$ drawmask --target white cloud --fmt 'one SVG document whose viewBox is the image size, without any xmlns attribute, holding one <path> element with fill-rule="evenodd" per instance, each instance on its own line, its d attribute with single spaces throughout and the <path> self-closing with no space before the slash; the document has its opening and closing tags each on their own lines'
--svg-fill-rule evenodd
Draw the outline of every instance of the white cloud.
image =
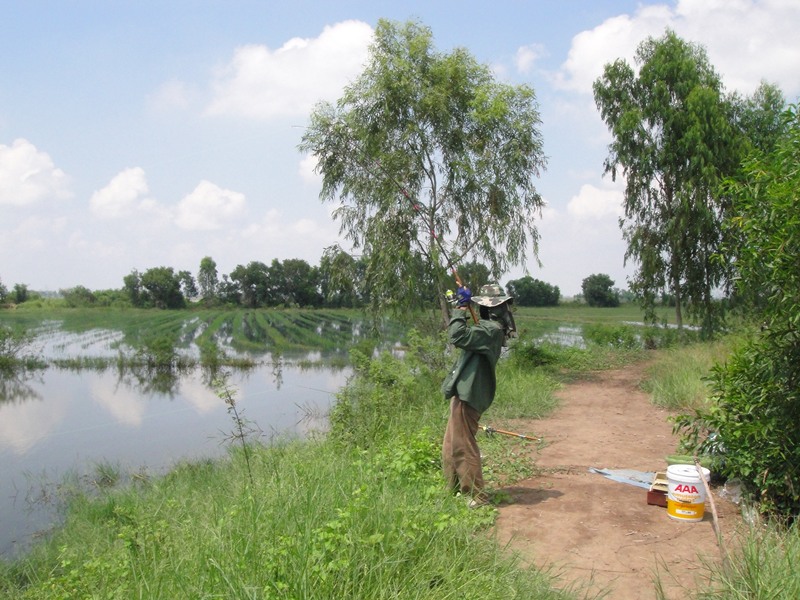
<svg viewBox="0 0 800 600">
<path fill-rule="evenodd" d="M 221 69 L 213 83 L 214 98 L 206 111 L 211 115 L 231 115 L 259 119 L 307 114 L 319 100 L 333 100 L 348 82 L 360 73 L 367 57 L 367 50 L 373 36 L 373 29 L 367 23 L 352 20 L 325 27 L 319 37 L 311 39 L 292 38 L 276 51 L 262 45 L 249 45 L 238 48 L 229 64 Z"/>
<path fill-rule="evenodd" d="M 115 219 L 128 216 L 138 208 L 151 209 L 154 202 L 146 197 L 149 191 L 144 170 L 139 167 L 125 169 L 115 176 L 106 187 L 94 192 L 90 200 L 90 207 L 95 216 L 106 219 Z"/>
<path fill-rule="evenodd" d="M 674 6 L 665 4 L 642 7 L 632 16 L 623 15 L 609 19 L 593 29 L 574 36 L 568 57 L 554 81 L 559 88 L 591 94 L 591 85 L 601 74 L 605 64 L 622 57 L 631 64 L 637 45 L 649 36 L 660 37 L 668 27 L 684 40 L 699 44 L 707 50 L 710 62 L 722 76 L 727 89 L 751 93 L 763 79 L 778 85 L 791 99 L 800 92 L 800 80 L 796 77 L 797 66 L 800 62 L 800 38 L 795 31 L 800 20 L 800 3 L 793 0 L 679 0 Z"/>
<path fill-rule="evenodd" d="M 797 66 L 800 62 L 800 35 L 796 32 L 800 21 L 800 4 L 794 0 L 750 0 L 726 1 L 681 0 L 676 9 L 676 32 L 683 37 L 700 43 L 706 47 L 711 62 L 722 75 L 727 88 L 751 93 L 762 80 L 777 84 L 791 99 L 800 92 L 800 80 L 797 76 Z"/>
<path fill-rule="evenodd" d="M 600 188 L 590 184 L 583 184 L 577 195 L 572 197 L 568 203 L 567 210 L 570 215 L 578 220 L 593 219 L 605 219 L 610 216 L 618 217 L 623 215 L 622 205 L 624 196 L 622 190 L 616 187 Z"/>
<path fill-rule="evenodd" d="M 305 217 L 294 220 L 287 219 L 285 215 L 274 209 L 267 211 L 262 220 L 251 224 L 241 233 L 244 240 L 268 240 L 271 248 L 277 249 L 273 253 L 274 257 L 302 258 L 315 265 L 319 259 L 323 249 L 339 241 L 338 230 L 338 224 L 327 218 L 329 208 L 321 204 L 316 211 L 321 217 L 316 219 Z"/>
<path fill-rule="evenodd" d="M 516 67 L 519 72 L 525 74 L 530 73 L 537 59 L 547 56 L 543 46 L 539 44 L 535 44 L 533 45 L 529 45 L 518 48 L 515 58 Z"/>
<path fill-rule="evenodd" d="M 176 223 L 180 228 L 188 230 L 203 231 L 217 230 L 222 228 L 223 224 L 232 220 L 244 212 L 246 202 L 243 194 L 221 188 L 210 182 L 203 179 L 191 193 L 182 199 L 178 206 L 176 218 Z"/>
<path fill-rule="evenodd" d="M 52 216 L 30 215 L 15 223 L 14 227 L 4 231 L 0 239 L 0 250 L 10 256 L 15 256 L 14 264 L 23 259 L 17 254 L 23 251 L 34 253 L 44 250 L 56 240 L 60 240 L 67 225 L 66 218 L 59 216 Z"/>
<path fill-rule="evenodd" d="M 14 140 L 11 146 L 0 145 L 0 205 L 25 206 L 31 205 L 47 199 L 63 200 L 73 196 L 68 188 L 69 181 L 65 173 L 56 167 L 48 154 L 37 150 L 35 146 L 24 138 Z"/>
<path fill-rule="evenodd" d="M 649 36 L 659 36 L 670 23 L 670 12 L 668 7 L 656 5 L 640 9 L 634 17 L 622 15 L 608 19 L 594 29 L 581 32 L 573 38 L 568 57 L 554 81 L 556 87 L 572 91 L 591 93 L 592 82 L 601 76 L 605 64 L 621 58 L 631 62 L 637 47 L 642 40 Z"/>
<path fill-rule="evenodd" d="M 147 99 L 149 107 L 156 111 L 165 111 L 173 109 L 181 109 L 186 108 L 189 104 L 190 93 L 188 88 L 185 83 L 173 80 L 164 83 L 152 94 Z"/>
<path fill-rule="evenodd" d="M 310 184 L 321 184 L 321 174 L 315 172 L 318 162 L 318 157 L 312 153 L 302 158 L 298 166 L 298 173 L 303 181 Z"/>
</svg>

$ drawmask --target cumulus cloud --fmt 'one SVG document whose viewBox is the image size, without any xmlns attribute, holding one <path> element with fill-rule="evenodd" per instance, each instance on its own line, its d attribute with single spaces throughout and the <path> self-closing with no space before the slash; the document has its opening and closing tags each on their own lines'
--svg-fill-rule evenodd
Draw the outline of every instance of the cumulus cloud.
<svg viewBox="0 0 800 600">
<path fill-rule="evenodd" d="M 373 29 L 366 23 L 352 20 L 325 27 L 318 38 L 293 38 L 275 51 L 263 45 L 249 45 L 238 48 L 230 62 L 218 72 L 213 84 L 214 97 L 207 109 L 208 115 L 230 115 L 258 119 L 307 114 L 317 101 L 334 99 L 346 84 L 362 70 L 373 35 Z"/>
<path fill-rule="evenodd" d="M 800 92 L 800 81 L 796 76 L 796 66 L 800 61 L 800 36 L 796 35 L 796 25 L 800 20 L 800 3 L 790 0 L 741 0 L 735 1 L 679 0 L 674 4 L 642 6 L 632 15 L 623 15 L 608 19 L 594 29 L 582 32 L 574 37 L 567 59 L 554 79 L 554 84 L 563 89 L 591 94 L 592 83 L 601 75 L 605 64 L 621 58 L 631 63 L 639 43 L 649 36 L 660 37 L 668 27 L 684 40 L 699 44 L 706 49 L 711 63 L 722 76 L 727 89 L 750 93 L 764 80 L 777 84 L 790 98 Z"/>
<path fill-rule="evenodd" d="M 321 175 L 315 172 L 318 162 L 318 157 L 310 153 L 301 160 L 298 166 L 298 173 L 303 181 L 312 184 L 321 182 Z"/>
<path fill-rule="evenodd" d="M 599 188 L 590 184 L 583 184 L 577 195 L 572 197 L 569 202 L 567 208 L 568 213 L 573 217 L 580 220 L 596 219 L 604 219 L 611 216 L 617 217 L 623 215 L 623 191 L 615 187 Z"/>
<path fill-rule="evenodd" d="M 68 188 L 69 181 L 65 173 L 56 167 L 48 154 L 40 151 L 26 139 L 21 138 L 16 140 L 9 146 L 0 144 L 0 205 L 27 206 L 49 199 L 62 200 L 73 196 Z"/>
<path fill-rule="evenodd" d="M 125 169 L 115 176 L 106 187 L 94 192 L 90 200 L 90 207 L 95 216 L 105 219 L 115 219 L 128 216 L 138 208 L 147 208 L 153 205 L 153 200 L 146 197 L 149 191 L 144 170 L 139 167 Z"/>
<path fill-rule="evenodd" d="M 312 263 L 318 260 L 320 252 L 319 248 L 327 247 L 339 241 L 338 232 L 338 226 L 329 217 L 328 208 L 320 205 L 317 210 L 318 218 L 305 217 L 292 220 L 274 208 L 267 211 L 262 219 L 247 226 L 242 233 L 243 240 L 268 240 L 271 246 L 280 250 L 273 254 L 306 259 Z M 313 244 L 309 244 L 309 240 L 313 240 Z"/>
<path fill-rule="evenodd" d="M 546 55 L 543 45 L 538 44 L 522 46 L 516 51 L 515 61 L 516 67 L 519 72 L 525 74 L 529 73 L 532 69 L 536 61 Z"/>
<path fill-rule="evenodd" d="M 244 212 L 246 202 L 243 194 L 222 188 L 203 179 L 191 193 L 182 199 L 178 206 L 176 218 L 176 223 L 181 229 L 200 231 L 220 230 L 225 223 L 229 222 Z"/>
</svg>

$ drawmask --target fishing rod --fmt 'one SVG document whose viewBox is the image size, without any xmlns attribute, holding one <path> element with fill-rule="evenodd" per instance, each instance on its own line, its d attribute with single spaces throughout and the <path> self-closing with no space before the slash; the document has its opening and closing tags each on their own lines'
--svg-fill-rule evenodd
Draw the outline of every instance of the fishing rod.
<svg viewBox="0 0 800 600">
<path fill-rule="evenodd" d="M 445 261 L 453 276 L 458 287 L 462 288 L 466 287 L 437 234 L 433 223 L 420 209 L 420 203 L 412 197 L 410 193 L 406 188 L 394 175 L 384 168 L 379 159 L 370 159 L 365 152 L 357 147 L 351 148 L 356 155 L 367 161 L 371 160 L 391 183 L 394 185 L 409 202 L 415 213 L 420 216 L 424 224 L 428 227 L 431 237 L 444 257 Z M 471 302 L 467 306 L 475 325 L 480 321 Z M 352 141 L 348 136 L 345 140 L 345 147 L 349 146 L 353 146 Z M 341 123 L 340 126 L 349 131 L 347 123 Z"/>
<path fill-rule="evenodd" d="M 542 442 L 541 438 L 529 436 L 528 435 L 497 429 L 487 425 L 480 425 L 479 428 L 485 431 L 487 435 L 491 435 L 495 433 L 506 435 L 532 441 Z"/>
<path fill-rule="evenodd" d="M 377 166 L 389 181 L 397 187 L 401 193 L 409 202 L 412 208 L 422 219 L 424 224 L 428 226 L 432 239 L 434 240 L 444 258 L 448 268 L 450 269 L 456 283 L 459 288 L 465 287 L 463 281 L 460 277 L 455 266 L 450 259 L 448 254 L 435 231 L 434 225 L 421 210 L 419 202 L 414 199 L 403 184 L 393 175 L 387 170 L 383 166 L 380 161 L 376 159 L 372 159 Z M 475 325 L 480 321 L 471 302 L 467 306 Z"/>
</svg>

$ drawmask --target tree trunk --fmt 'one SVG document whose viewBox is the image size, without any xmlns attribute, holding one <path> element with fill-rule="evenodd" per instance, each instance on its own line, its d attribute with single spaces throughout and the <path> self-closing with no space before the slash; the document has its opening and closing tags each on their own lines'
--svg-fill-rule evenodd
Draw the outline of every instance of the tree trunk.
<svg viewBox="0 0 800 600">
<path fill-rule="evenodd" d="M 448 327 L 450 319 L 450 308 L 448 303 L 443 293 L 439 293 L 439 299 L 440 309 L 442 318 L 443 328 L 444 330 Z"/>
<path fill-rule="evenodd" d="M 676 325 L 678 330 L 682 330 L 683 325 L 682 320 L 682 298 L 681 287 L 680 282 L 676 280 L 673 284 L 673 289 L 674 289 L 676 308 L 675 306 Z"/>
</svg>

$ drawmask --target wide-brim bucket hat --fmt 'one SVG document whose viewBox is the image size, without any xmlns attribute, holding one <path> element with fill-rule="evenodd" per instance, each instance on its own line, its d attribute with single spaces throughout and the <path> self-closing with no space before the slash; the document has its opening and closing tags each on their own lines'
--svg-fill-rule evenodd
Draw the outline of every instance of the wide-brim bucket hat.
<svg viewBox="0 0 800 600">
<path fill-rule="evenodd" d="M 481 287 L 479 295 L 472 297 L 472 301 L 481 306 L 492 307 L 499 306 L 507 302 L 513 303 L 513 297 L 503 294 L 499 285 L 495 284 L 488 284 Z"/>
</svg>

